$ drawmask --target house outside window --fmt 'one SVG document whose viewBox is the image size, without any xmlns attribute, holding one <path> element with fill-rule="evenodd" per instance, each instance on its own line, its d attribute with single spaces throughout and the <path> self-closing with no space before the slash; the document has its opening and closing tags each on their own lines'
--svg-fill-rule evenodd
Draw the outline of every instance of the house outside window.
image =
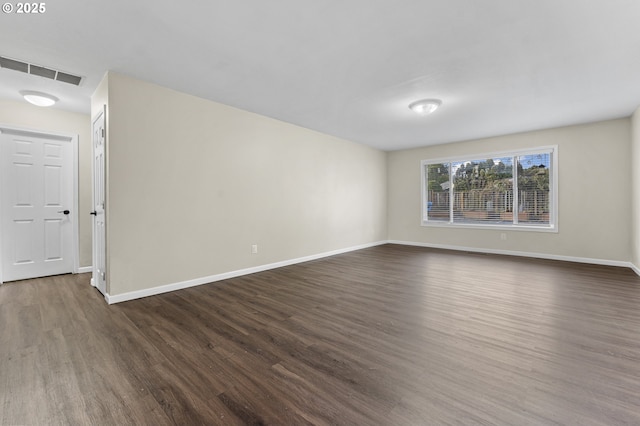
<svg viewBox="0 0 640 426">
<path fill-rule="evenodd" d="M 422 223 L 426 226 L 483 227 L 546 231 L 557 231 L 557 147 L 553 146 L 511 152 L 491 153 L 454 158 L 427 160 L 422 160 Z"/>
</svg>

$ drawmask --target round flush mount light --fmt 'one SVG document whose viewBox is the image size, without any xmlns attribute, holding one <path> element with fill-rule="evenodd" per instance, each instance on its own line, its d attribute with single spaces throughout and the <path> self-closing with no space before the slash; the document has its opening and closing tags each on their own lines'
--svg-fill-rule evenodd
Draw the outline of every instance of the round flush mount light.
<svg viewBox="0 0 640 426">
<path fill-rule="evenodd" d="M 23 97 L 27 101 L 32 104 L 37 106 L 46 107 L 54 105 L 59 99 L 54 96 L 45 93 L 34 91 L 23 90 L 19 92 Z"/>
<path fill-rule="evenodd" d="M 424 100 L 419 100 L 412 103 L 409 106 L 410 109 L 420 115 L 427 115 L 433 113 L 442 103 L 442 101 L 438 99 L 422 99 Z"/>
</svg>

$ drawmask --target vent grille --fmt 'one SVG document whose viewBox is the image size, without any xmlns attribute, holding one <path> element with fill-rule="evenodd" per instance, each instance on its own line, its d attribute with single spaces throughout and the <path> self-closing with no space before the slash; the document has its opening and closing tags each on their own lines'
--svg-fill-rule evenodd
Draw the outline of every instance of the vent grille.
<svg viewBox="0 0 640 426">
<path fill-rule="evenodd" d="M 75 85 L 79 85 L 81 81 L 81 77 L 58 71 L 56 78 L 57 81 L 59 81 Z"/>
<path fill-rule="evenodd" d="M 0 67 L 46 78 L 53 80 L 75 85 L 78 86 L 83 78 L 81 77 L 49 68 L 44 67 L 0 56 Z"/>
<path fill-rule="evenodd" d="M 4 68 L 11 69 L 13 70 L 22 72 L 27 73 L 29 72 L 29 65 L 26 63 L 6 58 L 2 57 L 0 57 L 0 66 Z"/>
<path fill-rule="evenodd" d="M 30 74 L 39 76 L 51 79 L 55 79 L 56 73 L 56 72 L 57 71 L 46 68 L 38 66 L 32 65 L 30 65 Z"/>
</svg>

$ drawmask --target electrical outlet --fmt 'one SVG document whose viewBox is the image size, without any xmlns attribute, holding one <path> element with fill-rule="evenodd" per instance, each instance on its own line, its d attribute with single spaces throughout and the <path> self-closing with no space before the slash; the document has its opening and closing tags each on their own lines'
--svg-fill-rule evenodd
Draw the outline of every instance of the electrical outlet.
<svg viewBox="0 0 640 426">
<path fill-rule="evenodd" d="M 504 241 L 508 240 L 507 239 L 507 234 L 505 233 L 501 233 L 500 235 L 500 239 Z"/>
<path fill-rule="evenodd" d="M 253 244 L 251 247 L 251 253 L 253 254 L 257 254 L 258 252 L 258 246 L 257 244 Z"/>
</svg>

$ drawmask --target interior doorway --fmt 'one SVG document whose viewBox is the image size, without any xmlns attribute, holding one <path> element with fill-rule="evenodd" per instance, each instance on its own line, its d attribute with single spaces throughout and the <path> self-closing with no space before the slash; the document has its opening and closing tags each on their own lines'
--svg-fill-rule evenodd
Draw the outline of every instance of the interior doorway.
<svg viewBox="0 0 640 426">
<path fill-rule="evenodd" d="M 72 136 L 4 126 L 0 126 L 0 254 L 0 282 L 5 282 L 75 272 L 78 268 L 78 231 L 77 136 Z"/>
</svg>

